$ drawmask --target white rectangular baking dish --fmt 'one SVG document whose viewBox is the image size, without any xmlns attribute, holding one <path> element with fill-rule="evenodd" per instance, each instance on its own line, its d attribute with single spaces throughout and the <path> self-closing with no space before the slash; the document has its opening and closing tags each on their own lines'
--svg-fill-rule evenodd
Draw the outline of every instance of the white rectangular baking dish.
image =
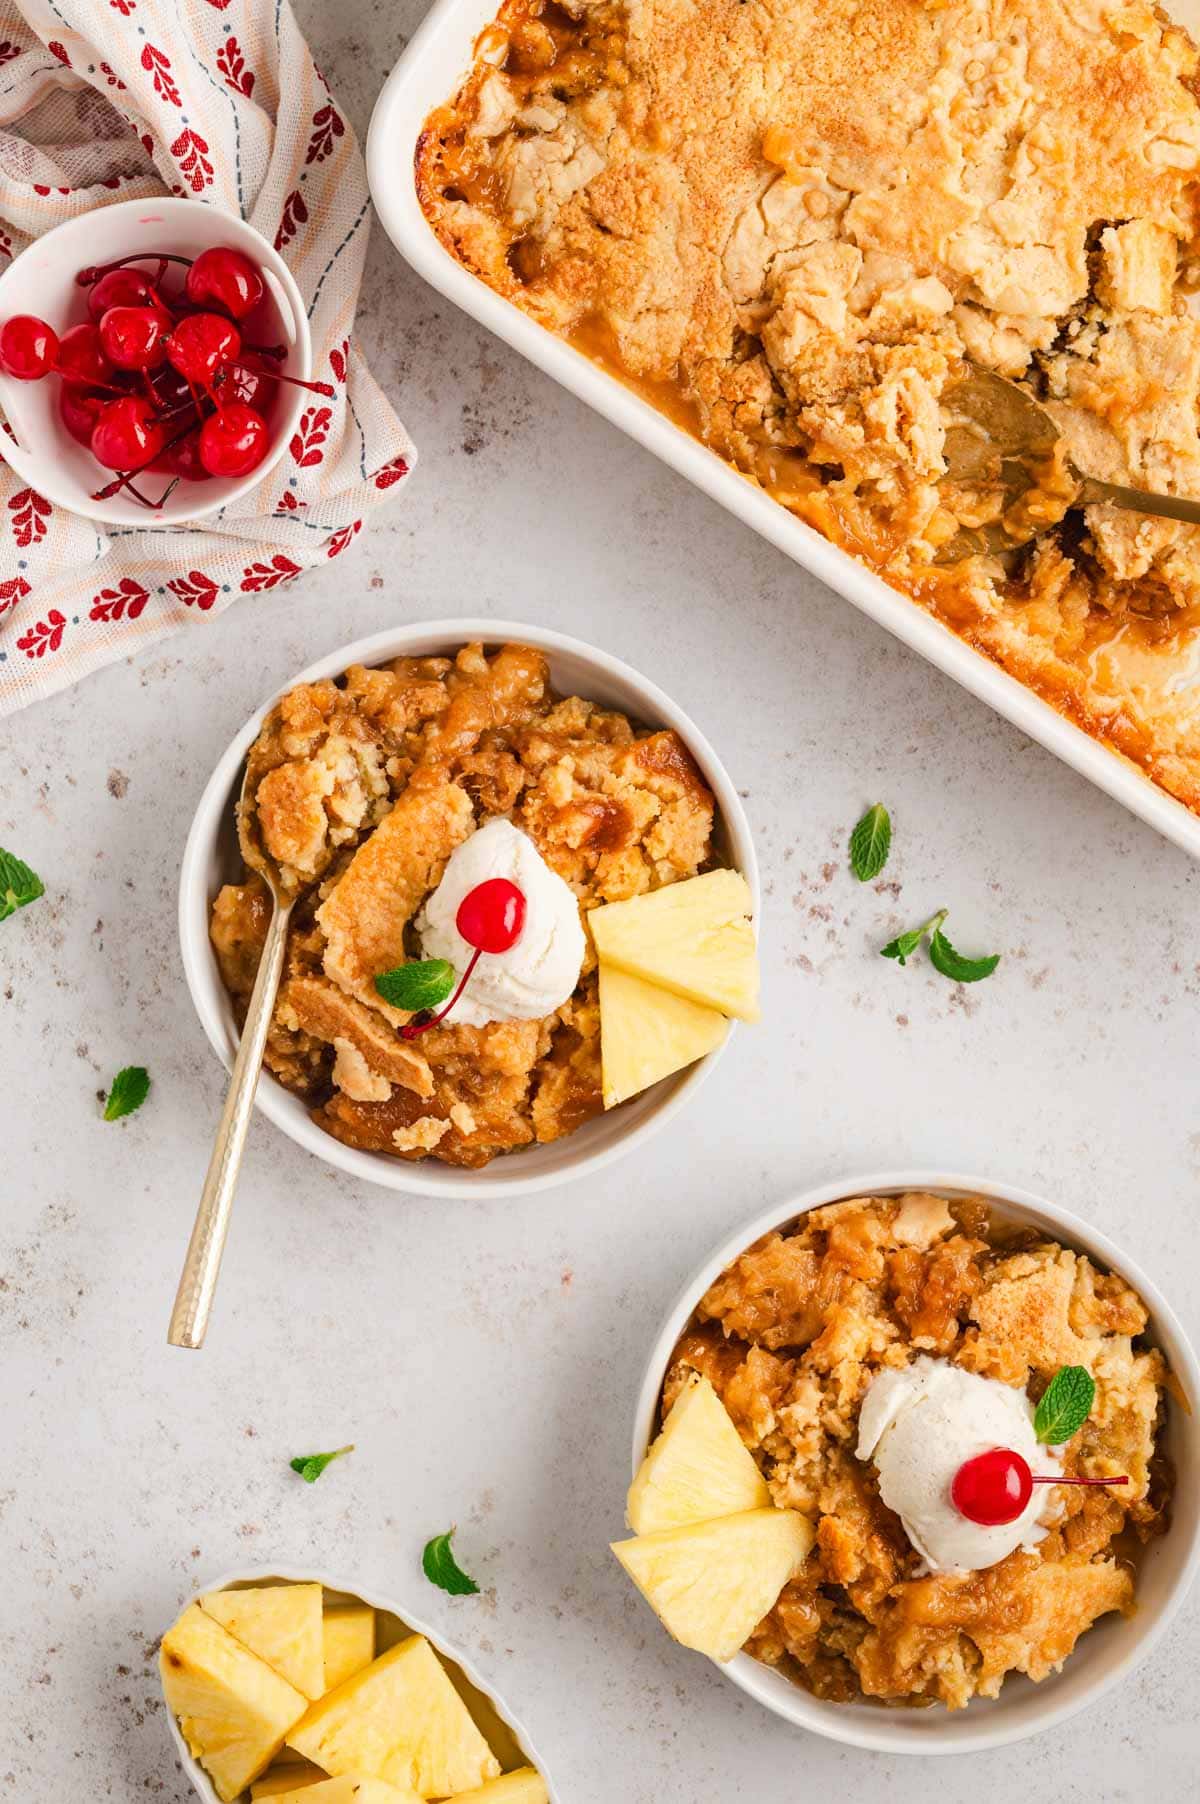
<svg viewBox="0 0 1200 1804">
<path fill-rule="evenodd" d="M 982 700 L 1192 855 L 1200 857 L 1200 820 L 1117 753 L 1102 745 L 904 596 L 794 516 L 712 452 L 591 361 L 533 321 L 458 263 L 440 243 L 419 206 L 414 177 L 414 155 L 428 113 L 451 97 L 471 61 L 474 40 L 498 9 L 498 0 L 436 0 L 379 95 L 368 134 L 367 165 L 373 199 L 384 228 L 404 257 L 432 286 L 690 480 L 777 547 Z M 1171 11 L 1186 10 L 1178 0 Z"/>
</svg>

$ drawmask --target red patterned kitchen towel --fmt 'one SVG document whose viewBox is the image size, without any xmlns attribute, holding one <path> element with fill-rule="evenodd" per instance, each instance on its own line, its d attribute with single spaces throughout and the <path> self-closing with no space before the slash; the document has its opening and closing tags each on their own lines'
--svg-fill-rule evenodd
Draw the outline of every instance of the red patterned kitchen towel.
<svg viewBox="0 0 1200 1804">
<path fill-rule="evenodd" d="M 0 0 L 0 262 L 64 219 L 118 200 L 172 194 L 193 196 L 248 219 L 287 259 L 308 305 L 316 377 L 334 382 L 335 399 L 307 406 L 283 461 L 227 514 L 194 527 L 107 530 L 50 504 L 4 468 L 0 472 L 0 714 L 14 711 L 231 604 L 238 596 L 271 589 L 342 551 L 359 531 L 366 511 L 406 477 L 415 459 L 411 441 L 354 347 L 351 336 L 367 242 L 370 206 L 362 156 L 295 24 L 288 0 Z"/>
</svg>

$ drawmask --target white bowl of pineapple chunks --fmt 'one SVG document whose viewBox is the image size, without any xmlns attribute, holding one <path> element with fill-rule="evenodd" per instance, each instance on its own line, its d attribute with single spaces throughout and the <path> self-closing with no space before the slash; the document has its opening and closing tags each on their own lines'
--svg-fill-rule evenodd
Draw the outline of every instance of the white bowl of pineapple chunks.
<svg viewBox="0 0 1200 1804">
<path fill-rule="evenodd" d="M 604 1110 L 474 1167 L 443 1161 L 441 1148 L 422 1158 L 363 1148 L 322 1129 L 309 1102 L 264 1068 L 256 1105 L 297 1144 L 349 1175 L 399 1191 L 445 1197 L 495 1198 L 528 1193 L 583 1176 L 630 1152 L 681 1110 L 714 1067 L 740 1018 L 755 1019 L 755 1006 L 672 985 L 656 967 L 650 975 L 617 945 L 634 937 L 627 904 L 621 900 L 602 910 L 612 949 L 599 960 L 608 995 L 600 997 L 600 1014 L 621 1023 L 622 1069 L 610 1071 L 605 1051 Z M 712 911 L 696 907 L 698 883 L 708 902 L 728 903 L 730 889 L 750 943 L 740 949 L 758 987 L 754 936 L 761 905 L 757 864 L 749 824 L 736 788 L 710 744 L 687 714 L 653 682 L 603 650 L 554 631 L 520 622 L 469 618 L 405 624 L 341 648 L 301 671 L 279 693 L 325 679 L 340 680 L 354 665 L 378 668 L 403 659 L 452 658 L 476 642 L 492 654 L 505 644 L 531 647 L 545 658 L 554 695 L 583 697 L 600 709 L 623 714 L 641 734 L 665 730 L 680 740 L 713 797 L 712 868 L 689 884 L 674 883 L 652 893 L 670 898 L 648 923 L 668 957 L 701 946 L 714 980 Z M 266 706 L 243 726 L 219 762 L 199 802 L 182 861 L 179 906 L 180 942 L 187 984 L 207 1038 L 228 1069 L 237 1051 L 238 1027 L 209 933 L 213 902 L 223 886 L 243 876 L 234 816 L 245 760 L 268 711 Z M 683 891 L 691 892 L 692 914 L 679 914 Z"/>
<path fill-rule="evenodd" d="M 160 1668 L 170 1727 L 183 1768 L 205 1804 L 426 1804 L 432 1798 L 456 1804 L 562 1804 L 524 1728 L 463 1655 L 451 1651 L 411 1612 L 395 1602 L 348 1589 L 340 1580 L 277 1568 L 221 1578 L 191 1600 L 161 1642 Z"/>
</svg>

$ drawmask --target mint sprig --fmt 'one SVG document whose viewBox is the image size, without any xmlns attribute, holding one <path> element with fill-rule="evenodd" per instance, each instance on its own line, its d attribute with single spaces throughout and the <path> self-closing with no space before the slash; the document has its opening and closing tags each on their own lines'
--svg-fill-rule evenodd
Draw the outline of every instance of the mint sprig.
<svg viewBox="0 0 1200 1804">
<path fill-rule="evenodd" d="M 452 1550 L 452 1541 L 456 1530 L 453 1528 L 445 1533 L 434 1537 L 425 1546 L 422 1557 L 422 1568 L 428 1580 L 451 1595 L 473 1595 L 479 1592 L 479 1585 L 458 1566 Z"/>
<path fill-rule="evenodd" d="M 150 1077 L 145 1067 L 130 1066 L 121 1069 L 114 1078 L 106 1102 L 103 1114 L 104 1121 L 115 1121 L 135 1112 L 145 1101 L 150 1088 Z"/>
<path fill-rule="evenodd" d="M 849 843 L 849 855 L 852 869 L 859 882 L 867 882 L 878 876 L 886 864 L 889 855 L 891 842 L 891 824 L 888 812 L 883 803 L 877 803 L 866 811 L 853 829 Z"/>
<path fill-rule="evenodd" d="M 881 949 L 881 956 L 897 960 L 901 966 L 906 965 L 908 959 L 918 948 L 925 937 L 931 930 L 936 931 L 944 920 L 948 911 L 943 908 L 917 928 L 898 936 Z"/>
<path fill-rule="evenodd" d="M 7 919 L 19 909 L 26 906 L 44 895 L 44 884 L 30 867 L 14 855 L 0 847 L 0 921 Z"/>
<path fill-rule="evenodd" d="M 959 954 L 941 930 L 949 911 L 943 908 L 917 928 L 898 936 L 881 949 L 881 956 L 895 959 L 903 966 L 928 935 L 930 961 L 939 972 L 953 982 L 968 983 L 979 981 L 991 975 L 1000 961 L 999 954 L 973 958 Z"/>
<path fill-rule="evenodd" d="M 1090 1414 L 1095 1398 L 1095 1381 L 1083 1366 L 1064 1366 L 1057 1371 L 1037 1405 L 1034 1420 L 1034 1433 L 1040 1442 L 1053 1446 L 1062 1445 L 1078 1432 Z"/>
<path fill-rule="evenodd" d="M 332 1462 L 351 1453 L 355 1450 L 354 1444 L 349 1444 L 334 1451 L 298 1456 L 289 1461 L 291 1469 L 300 1475 L 307 1484 L 314 1484 Z"/>
<path fill-rule="evenodd" d="M 987 955 L 976 959 L 959 954 L 939 928 L 932 933 L 929 948 L 930 960 L 937 970 L 952 981 L 966 984 L 979 981 L 991 975 L 999 963 L 1000 955 Z"/>
<path fill-rule="evenodd" d="M 452 993 L 455 981 L 455 968 L 450 962 L 442 959 L 431 959 L 406 963 L 378 975 L 373 979 L 376 990 L 385 1001 L 396 1008 L 415 1013 L 436 1008 Z"/>
</svg>

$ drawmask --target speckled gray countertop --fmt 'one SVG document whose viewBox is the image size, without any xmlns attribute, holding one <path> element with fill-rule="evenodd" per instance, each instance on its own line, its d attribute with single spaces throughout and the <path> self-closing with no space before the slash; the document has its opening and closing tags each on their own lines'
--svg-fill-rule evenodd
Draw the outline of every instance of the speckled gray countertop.
<svg viewBox="0 0 1200 1804">
<path fill-rule="evenodd" d="M 405 495 L 332 566 L 4 724 L 0 834 L 43 873 L 49 895 L 0 932 L 4 1173 L 0 1183 L 0 1564 L 6 1592 L 0 1686 L 0 1799 L 191 1799 L 166 1735 L 151 1648 L 186 1592 L 225 1569 L 275 1561 L 324 1566 L 410 1600 L 467 1648 L 532 1724 L 568 1804 L 772 1804 L 866 1793 L 922 1804 L 932 1787 L 982 1803 L 1195 1798 L 1200 1631 L 1198 1601 L 1124 1689 L 1050 1739 L 936 1766 L 859 1753 L 789 1731 L 660 1633 L 606 1551 L 621 1528 L 633 1395 L 661 1311 L 714 1240 L 789 1190 L 867 1166 L 939 1164 L 1028 1184 L 1096 1221 L 1159 1277 L 1194 1335 L 1200 1308 L 1196 1246 L 1200 870 L 425 290 L 376 230 L 359 324 L 366 349 L 421 447 L 422 465 Z M 175 882 L 185 831 L 209 768 L 245 715 L 312 657 L 392 622 L 469 610 L 557 625 L 618 653 L 667 686 L 710 734 L 745 794 L 766 881 L 764 1025 L 739 1036 L 695 1109 L 636 1158 L 587 1184 L 493 1207 L 405 1198 L 344 1180 L 259 1121 L 253 1129 L 211 1341 L 200 1357 L 167 1350 L 165 1324 L 224 1086 L 184 990 L 175 935 Z M 298 11 L 319 62 L 358 126 L 422 10 L 421 0 L 301 0 Z M 962 947 L 1006 954 L 996 978 L 970 991 L 874 956 L 882 940 L 945 904 Z M 897 845 L 882 889 L 859 888 L 843 867 L 847 827 L 878 796 L 893 808 Z M 483 1597 L 446 1599 L 419 1576 L 421 1543 L 452 1522 Z M 151 1068 L 151 1102 L 123 1125 L 102 1122 L 96 1095 L 126 1062 Z M 359 1451 L 310 1489 L 287 1471 L 291 1454 L 353 1440 Z"/>
</svg>

